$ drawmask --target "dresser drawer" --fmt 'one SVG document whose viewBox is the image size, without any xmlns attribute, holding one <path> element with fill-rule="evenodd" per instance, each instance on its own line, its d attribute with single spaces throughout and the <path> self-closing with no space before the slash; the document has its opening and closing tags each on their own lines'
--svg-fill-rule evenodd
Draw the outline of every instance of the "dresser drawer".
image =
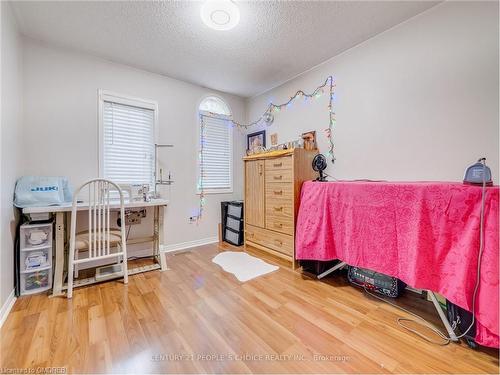
<svg viewBox="0 0 500 375">
<path fill-rule="evenodd" d="M 293 168 L 293 163 L 292 158 L 293 157 L 289 156 L 288 157 L 284 157 L 276 158 L 265 160 L 265 170 L 274 170 L 272 171 L 281 170 L 292 170 Z"/>
<path fill-rule="evenodd" d="M 294 235 L 294 210 L 293 187 L 293 183 L 266 183 L 265 216 L 265 223 L 266 228 L 272 230 L 287 234 Z"/>
<path fill-rule="evenodd" d="M 290 198 L 289 200 L 285 199 L 266 199 L 265 211 L 266 217 L 277 217 L 283 219 L 289 219 L 293 220 L 294 214 L 294 209 L 293 202 Z"/>
<path fill-rule="evenodd" d="M 293 183 L 287 182 L 285 183 L 266 183 L 265 188 L 265 194 L 266 202 L 270 202 L 272 203 L 276 200 L 285 200 L 293 203 L 293 191 L 294 186 Z"/>
<path fill-rule="evenodd" d="M 277 231 L 281 233 L 292 235 L 294 234 L 294 222 L 293 217 L 291 218 L 286 217 L 277 215 L 266 215 L 266 228 L 272 230 Z"/>
<path fill-rule="evenodd" d="M 266 183 L 293 182 L 293 163 L 292 157 L 279 157 L 281 158 L 276 158 L 265 160 L 265 177 Z"/>
<path fill-rule="evenodd" d="M 254 227 L 247 224 L 245 232 L 245 237 L 246 241 L 252 242 L 279 252 L 293 257 L 294 249 L 294 245 L 293 236 L 276 232 L 262 228 Z"/>
<path fill-rule="evenodd" d="M 265 178 L 266 184 L 269 183 L 291 182 L 293 181 L 293 174 L 292 169 L 286 170 L 288 169 L 281 169 L 283 170 L 275 169 L 266 169 L 265 172 Z"/>
<path fill-rule="evenodd" d="M 294 213 L 293 200 L 279 199 L 268 200 L 266 202 L 266 212 L 265 210 L 266 219 L 265 217 L 266 228 L 272 230 L 287 234 L 294 235 Z"/>
</svg>

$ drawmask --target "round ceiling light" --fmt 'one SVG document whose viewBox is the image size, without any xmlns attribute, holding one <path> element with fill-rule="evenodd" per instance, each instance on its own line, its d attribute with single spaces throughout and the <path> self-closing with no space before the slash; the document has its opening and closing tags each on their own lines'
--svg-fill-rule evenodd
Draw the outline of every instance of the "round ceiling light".
<svg viewBox="0 0 500 375">
<path fill-rule="evenodd" d="M 234 28 L 238 24 L 240 17 L 240 13 L 238 7 L 230 0 L 206 0 L 202 6 L 200 12 L 203 22 L 208 26 L 216 30 L 228 30 Z"/>
</svg>

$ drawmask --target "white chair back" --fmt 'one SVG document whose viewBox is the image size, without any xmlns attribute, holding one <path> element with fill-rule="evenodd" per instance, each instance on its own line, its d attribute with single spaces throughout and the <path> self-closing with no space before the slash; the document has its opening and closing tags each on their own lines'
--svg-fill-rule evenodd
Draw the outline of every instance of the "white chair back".
<svg viewBox="0 0 500 375">
<path fill-rule="evenodd" d="M 123 267 L 125 283 L 128 283 L 127 266 L 127 261 L 124 206 L 124 195 L 120 186 L 109 180 L 99 178 L 90 180 L 81 185 L 74 193 L 72 207 L 70 233 L 70 246 L 68 268 L 68 298 L 72 297 L 73 276 L 74 266 L 82 263 L 99 260 L 112 258 L 123 257 Z M 77 200 L 79 196 L 88 197 L 88 239 L 88 257 L 75 260 L 75 243 L 77 235 L 76 231 L 78 204 Z M 121 224 L 120 228 L 121 242 L 117 252 L 111 249 L 115 250 L 115 246 L 111 246 L 112 242 L 110 232 L 111 228 L 110 223 L 111 212 L 110 207 L 112 203 L 116 202 L 116 198 L 113 201 L 111 196 L 116 197 L 118 191 L 120 206 L 120 214 Z"/>
</svg>

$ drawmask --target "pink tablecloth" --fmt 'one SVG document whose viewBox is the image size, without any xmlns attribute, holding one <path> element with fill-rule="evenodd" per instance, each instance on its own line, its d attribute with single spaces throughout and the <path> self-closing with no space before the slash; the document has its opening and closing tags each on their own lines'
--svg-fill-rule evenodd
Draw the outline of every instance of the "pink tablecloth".
<svg viewBox="0 0 500 375">
<path fill-rule="evenodd" d="M 392 183 L 386 182 L 314 182 L 303 183 L 296 232 L 296 255 L 298 259 L 330 260 L 339 259 L 353 265 L 371 269 L 400 279 L 413 287 L 438 292 L 454 303 L 470 311 L 472 307 L 472 295 L 476 276 L 477 258 L 479 250 L 479 219 L 481 200 L 481 187 L 445 182 Z M 475 308 L 477 322 L 476 341 L 484 346 L 499 347 L 499 187 L 487 187 L 485 214 L 485 239 L 481 267 L 481 280 Z"/>
</svg>

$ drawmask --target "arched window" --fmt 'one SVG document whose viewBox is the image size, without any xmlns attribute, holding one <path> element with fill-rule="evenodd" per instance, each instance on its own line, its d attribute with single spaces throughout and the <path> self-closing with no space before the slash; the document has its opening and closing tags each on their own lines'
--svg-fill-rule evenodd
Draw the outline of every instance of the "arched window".
<svg viewBox="0 0 500 375">
<path fill-rule="evenodd" d="M 204 99 L 199 105 L 200 131 L 200 140 L 201 148 L 199 168 L 199 176 L 201 177 L 198 186 L 198 190 L 201 190 L 200 181 L 205 193 L 231 193 L 233 188 L 232 177 L 232 131 L 231 112 L 229 106 L 221 99 L 217 97 L 211 96 Z"/>
<path fill-rule="evenodd" d="M 204 99 L 200 104 L 199 109 L 200 111 L 209 112 L 220 115 L 231 116 L 231 112 L 228 106 L 222 99 L 212 96 L 211 96 Z"/>
</svg>

